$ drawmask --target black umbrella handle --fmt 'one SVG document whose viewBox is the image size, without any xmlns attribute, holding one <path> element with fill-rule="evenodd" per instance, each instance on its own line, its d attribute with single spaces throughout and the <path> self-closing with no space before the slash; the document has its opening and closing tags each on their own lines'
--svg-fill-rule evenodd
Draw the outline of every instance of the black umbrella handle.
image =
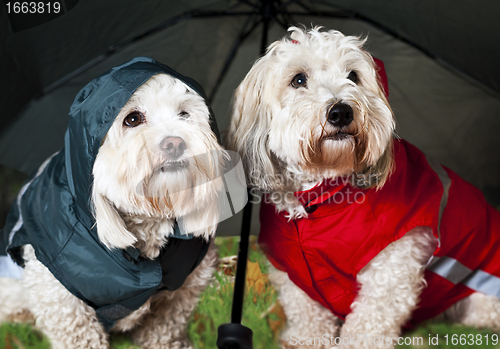
<svg viewBox="0 0 500 349">
<path fill-rule="evenodd" d="M 250 231 L 252 210 L 252 205 L 249 201 L 244 208 L 243 212 L 242 227 L 237 261 L 235 282 L 231 318 L 231 323 L 241 323 L 244 298 L 246 275 L 246 271 L 248 255 Z"/>
<path fill-rule="evenodd" d="M 252 212 L 252 202 L 248 201 L 243 211 L 243 216 L 237 264 L 231 316 L 231 323 L 219 326 L 218 331 L 217 347 L 220 349 L 253 349 L 253 333 L 251 329 L 242 325 L 241 324 L 244 297 L 246 273 Z M 269 0 L 262 0 L 263 17 L 262 15 L 263 28 L 261 46 L 261 54 L 264 54 L 267 46 L 269 25 L 271 20 L 269 16 L 269 7 L 272 2 Z M 250 189 L 247 197 L 251 197 Z"/>
<path fill-rule="evenodd" d="M 253 349 L 253 333 L 251 329 L 240 324 L 232 323 L 220 325 L 218 331 L 218 336 L 216 344 L 219 349 Z"/>
<path fill-rule="evenodd" d="M 244 298 L 245 286 L 246 272 L 249 244 L 250 230 L 252 210 L 252 204 L 249 200 L 243 211 L 243 217 L 236 271 L 232 308 L 231 317 L 231 323 L 219 326 L 218 331 L 217 347 L 220 349 L 253 349 L 253 342 L 252 338 L 253 334 L 252 330 L 245 326 L 241 325 L 242 314 Z"/>
</svg>

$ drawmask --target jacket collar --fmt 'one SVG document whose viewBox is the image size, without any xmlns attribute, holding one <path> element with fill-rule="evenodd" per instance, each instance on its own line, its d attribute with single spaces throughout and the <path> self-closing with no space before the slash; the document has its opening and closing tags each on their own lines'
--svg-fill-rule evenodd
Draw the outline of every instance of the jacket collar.
<svg viewBox="0 0 500 349">
<path fill-rule="evenodd" d="M 326 179 L 319 183 L 311 189 L 302 191 L 298 191 L 294 193 L 295 196 L 306 208 L 326 202 L 327 202 L 337 193 L 341 191 L 349 185 L 349 178 L 336 178 L 334 179 Z"/>
</svg>

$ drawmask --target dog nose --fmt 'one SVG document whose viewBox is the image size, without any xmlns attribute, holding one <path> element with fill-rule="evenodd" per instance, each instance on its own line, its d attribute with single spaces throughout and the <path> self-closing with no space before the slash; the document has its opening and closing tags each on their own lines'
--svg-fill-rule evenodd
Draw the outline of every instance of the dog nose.
<svg viewBox="0 0 500 349">
<path fill-rule="evenodd" d="M 339 103 L 334 105 L 330 108 L 328 112 L 327 119 L 329 123 L 336 127 L 341 127 L 348 126 L 352 122 L 354 117 L 352 108 L 347 104 Z"/>
<path fill-rule="evenodd" d="M 176 159 L 181 156 L 184 152 L 186 148 L 186 144 L 184 140 L 180 137 L 166 137 L 161 141 L 160 146 L 161 148 L 164 152 L 169 158 L 170 159 Z"/>
</svg>

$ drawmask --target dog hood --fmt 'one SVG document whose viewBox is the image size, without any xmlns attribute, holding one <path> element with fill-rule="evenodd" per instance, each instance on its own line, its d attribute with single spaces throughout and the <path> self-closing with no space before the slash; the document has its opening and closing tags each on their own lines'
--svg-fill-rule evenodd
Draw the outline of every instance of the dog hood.
<svg viewBox="0 0 500 349">
<path fill-rule="evenodd" d="M 133 248 L 109 250 L 99 241 L 90 202 L 93 178 L 92 170 L 101 143 L 119 112 L 137 88 L 154 75 L 164 73 L 182 81 L 192 88 L 206 100 L 205 93 L 199 84 L 148 57 L 139 57 L 112 69 L 89 83 L 78 93 L 70 109 L 68 128 L 65 137 L 65 147 L 46 161 L 25 183 L 9 213 L 5 227 L 0 233 L 0 255 L 7 252 L 18 265 L 23 266 L 22 247 L 28 244 L 33 246 L 37 257 L 70 292 L 94 308 L 100 320 L 107 329 L 111 328 L 116 320 L 124 317 L 141 306 L 159 288 L 174 290 L 181 286 L 187 277 L 202 260 L 208 249 L 208 242 L 200 238 L 188 238 L 181 236 L 177 226 L 176 233 L 155 260 L 139 259 L 139 251 Z M 212 130 L 219 140 L 219 134 L 214 116 L 210 110 L 210 121 Z M 6 256 L 0 256 L 0 276 L 4 273 L 5 265 L 11 263 Z"/>
<path fill-rule="evenodd" d="M 90 230 L 94 222 L 89 206 L 88 199 L 91 193 L 93 165 L 104 137 L 121 109 L 135 91 L 139 87 L 154 75 L 164 73 L 182 81 L 192 88 L 207 101 L 206 96 L 202 87 L 195 81 L 178 73 L 172 69 L 147 57 L 138 57 L 120 66 L 114 68 L 91 82 L 78 93 L 70 109 L 68 130 L 65 136 L 65 160 L 69 189 L 77 200 L 78 213 L 82 221 Z M 211 127 L 219 140 L 219 134 L 214 116 L 210 109 Z M 86 195 L 76 195 L 76 193 L 86 193 Z"/>
</svg>

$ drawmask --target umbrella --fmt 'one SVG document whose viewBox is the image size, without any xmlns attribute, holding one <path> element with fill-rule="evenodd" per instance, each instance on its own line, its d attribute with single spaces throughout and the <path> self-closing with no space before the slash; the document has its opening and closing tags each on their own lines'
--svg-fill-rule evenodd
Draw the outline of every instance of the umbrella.
<svg viewBox="0 0 500 349">
<path fill-rule="evenodd" d="M 229 125 L 229 106 L 233 91 L 267 44 L 283 36 L 289 24 L 322 25 L 352 35 L 368 36 L 367 49 L 385 62 L 391 94 L 390 101 L 399 123 L 397 133 L 483 190 L 492 201 L 500 202 L 500 139 L 495 133 L 500 126 L 500 66 L 496 62 L 500 48 L 499 1 L 484 0 L 480 3 L 452 0 L 381 0 L 192 0 L 177 1 L 163 0 L 61 0 L 62 15 L 41 17 L 33 15 L 31 22 L 21 15 L 14 18 L 8 5 L 0 11 L 0 65 L 2 80 L 0 84 L 1 100 L 0 163 L 27 172 L 34 170 L 45 158 L 62 147 L 68 110 L 75 95 L 87 82 L 110 68 L 136 56 L 150 56 L 201 83 L 207 91 L 220 128 L 224 130 Z M 246 205 L 242 236 L 233 311 L 232 322 L 238 324 L 241 316 L 246 254 L 251 221 L 254 234 L 259 229 L 257 218 Z M 228 327 L 225 335 L 237 333 L 237 338 L 227 338 L 219 347 L 251 347 L 251 333 L 240 327 Z M 220 223 L 219 233 L 233 235 L 239 234 L 237 221 L 241 215 Z"/>
<path fill-rule="evenodd" d="M 0 163 L 25 172 L 31 172 L 48 156 L 62 147 L 69 106 L 79 89 L 92 79 L 110 68 L 136 56 L 150 56 L 199 81 L 206 89 L 221 130 L 229 125 L 231 95 L 266 44 L 282 37 L 290 24 L 321 25 L 352 35 L 368 36 L 367 49 L 384 62 L 388 74 L 391 104 L 398 120 L 397 133 L 483 190 L 491 201 L 500 202 L 500 139 L 495 133 L 500 127 L 500 66 L 496 62 L 500 49 L 499 1 L 484 0 L 479 4 L 453 0 L 387 0 L 374 2 L 370 0 L 186 0 L 182 1 L 134 0 L 67 0 L 62 2 L 65 13 L 54 19 L 30 28 L 11 28 L 6 7 L 0 9 L 0 31 L 1 107 Z M 223 234 L 238 235 L 238 224 L 230 220 L 221 224 L 219 231 Z M 255 211 L 252 220 L 252 233 L 259 232 Z"/>
</svg>

